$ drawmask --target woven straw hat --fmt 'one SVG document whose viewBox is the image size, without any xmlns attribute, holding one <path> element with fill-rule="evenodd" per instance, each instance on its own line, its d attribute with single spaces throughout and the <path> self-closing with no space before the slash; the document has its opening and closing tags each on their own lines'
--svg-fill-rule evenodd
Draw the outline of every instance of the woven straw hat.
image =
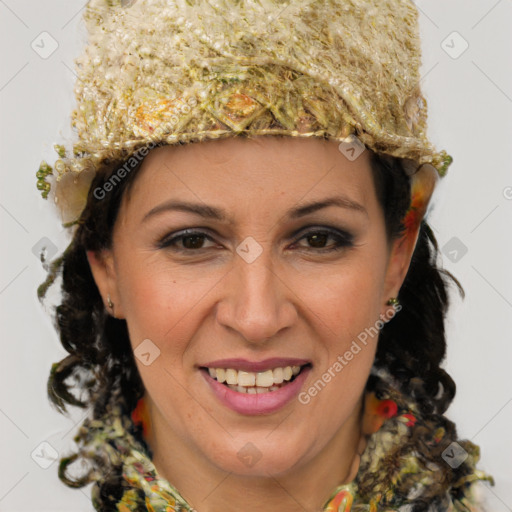
<svg viewBox="0 0 512 512">
<path fill-rule="evenodd" d="M 426 136 L 427 106 L 419 86 L 421 57 L 417 9 L 411 0 L 160 0 L 89 0 L 84 13 L 89 39 L 83 53 L 76 61 L 76 107 L 72 114 L 72 125 L 78 137 L 68 149 L 61 145 L 55 146 L 60 158 L 51 166 L 43 161 L 38 172 L 38 187 L 46 198 L 51 190 L 65 222 L 75 221 L 83 210 L 92 177 L 105 162 L 139 156 L 158 143 L 172 144 L 241 135 L 264 135 L 279 134 L 298 137 L 322 137 L 346 143 L 355 140 L 373 151 L 401 158 L 406 171 L 411 175 L 426 164 L 438 177 L 445 174 L 452 160 L 445 151 L 437 152 Z"/>
</svg>

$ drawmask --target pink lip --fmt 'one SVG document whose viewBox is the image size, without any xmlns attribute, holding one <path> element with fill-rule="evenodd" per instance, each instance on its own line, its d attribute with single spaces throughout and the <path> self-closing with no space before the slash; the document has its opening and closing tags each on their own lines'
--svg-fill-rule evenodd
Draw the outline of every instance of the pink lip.
<svg viewBox="0 0 512 512">
<path fill-rule="evenodd" d="M 280 367 L 293 366 L 302 366 L 311 362 L 305 359 L 289 358 L 271 358 L 256 362 L 238 358 L 232 358 L 230 359 L 226 359 L 218 360 L 199 365 L 199 367 L 233 369 L 251 372 L 259 372 Z"/>
<path fill-rule="evenodd" d="M 240 414 L 251 415 L 260 415 L 272 413 L 282 408 L 298 395 L 311 369 L 311 366 L 306 366 L 297 376 L 292 382 L 283 386 L 277 390 L 260 394 L 247 394 L 234 391 L 225 385 L 212 378 L 209 374 L 207 370 L 201 370 L 201 373 L 220 402 L 232 410 Z M 218 360 L 215 364 L 219 364 Z M 216 367 L 224 367 L 222 365 Z"/>
</svg>

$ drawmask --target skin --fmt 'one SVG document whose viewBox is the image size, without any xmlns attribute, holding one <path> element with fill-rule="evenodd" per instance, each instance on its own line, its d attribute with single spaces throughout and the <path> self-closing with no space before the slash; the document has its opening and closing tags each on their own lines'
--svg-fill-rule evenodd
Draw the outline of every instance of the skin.
<svg viewBox="0 0 512 512">
<path fill-rule="evenodd" d="M 153 452 L 155 467 L 200 512 L 320 510 L 336 486 L 351 481 L 358 471 L 359 458 L 369 434 L 362 426 L 364 389 L 375 355 L 377 336 L 371 339 L 306 406 L 295 399 L 274 413 L 256 416 L 238 414 L 220 403 L 198 369 L 198 365 L 233 356 L 257 362 L 270 357 L 298 357 L 312 361 L 312 369 L 302 390 L 306 390 L 349 349 L 355 337 L 392 309 L 386 305 L 388 298 L 397 296 L 409 266 L 419 231 L 411 229 L 402 239 L 391 241 L 386 237 L 383 213 L 376 197 L 368 150 L 351 162 L 339 150 L 336 142 L 317 139 L 262 137 L 248 139 L 233 138 L 155 149 L 147 156 L 130 192 L 123 197 L 111 249 L 87 254 L 93 275 L 106 304 L 109 293 L 116 317 L 126 319 L 133 349 L 148 338 L 159 348 L 160 354 L 148 367 L 136 359 L 145 388 L 152 428 L 148 440 Z M 143 219 L 151 210 L 173 198 L 224 208 L 232 220 L 231 224 L 185 212 L 165 210 Z M 339 194 L 364 207 L 365 212 L 333 205 L 293 220 L 285 218 L 286 210 Z M 184 252 L 159 247 L 158 240 L 187 228 L 203 232 L 212 238 L 178 240 L 175 246 Z M 353 244 L 328 253 L 324 249 L 335 247 L 336 239 L 311 237 L 326 226 L 353 234 Z M 249 264 L 235 250 L 249 236 L 261 246 L 262 253 Z M 236 454 L 250 442 L 262 457 L 249 468 Z"/>
</svg>

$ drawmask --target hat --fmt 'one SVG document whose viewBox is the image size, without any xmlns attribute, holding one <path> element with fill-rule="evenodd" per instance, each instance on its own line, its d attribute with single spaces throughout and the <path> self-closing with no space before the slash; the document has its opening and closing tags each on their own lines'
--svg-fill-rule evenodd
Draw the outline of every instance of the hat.
<svg viewBox="0 0 512 512">
<path fill-rule="evenodd" d="M 412 1 L 406 0 L 133 0 L 90 0 L 83 11 L 89 38 L 83 54 L 76 60 L 76 107 L 72 114 L 72 125 L 79 137 L 68 150 L 62 145 L 55 146 L 60 157 L 52 167 L 43 161 L 38 171 L 38 188 L 46 198 L 51 190 L 66 223 L 77 221 L 85 205 L 90 183 L 97 170 L 108 162 L 130 159 L 139 150 L 161 144 L 173 144 L 242 135 L 284 135 L 298 137 L 321 137 L 346 143 L 355 140 L 373 151 L 400 158 L 409 175 L 427 163 L 443 177 L 453 159 L 444 151 L 437 152 L 426 136 L 427 106 L 420 89 L 421 53 L 417 9 Z"/>
</svg>

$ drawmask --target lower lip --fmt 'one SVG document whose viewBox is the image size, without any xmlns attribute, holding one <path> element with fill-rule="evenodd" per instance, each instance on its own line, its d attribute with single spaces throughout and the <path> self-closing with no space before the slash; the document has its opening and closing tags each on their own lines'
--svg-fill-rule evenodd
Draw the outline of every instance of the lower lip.
<svg viewBox="0 0 512 512">
<path fill-rule="evenodd" d="M 248 394 L 235 391 L 213 379 L 206 370 L 200 370 L 216 396 L 224 405 L 238 413 L 248 415 L 259 415 L 272 413 L 282 408 L 298 395 L 311 368 L 310 366 L 306 366 L 296 377 L 293 381 L 283 386 L 277 390 L 258 394 Z"/>
</svg>

